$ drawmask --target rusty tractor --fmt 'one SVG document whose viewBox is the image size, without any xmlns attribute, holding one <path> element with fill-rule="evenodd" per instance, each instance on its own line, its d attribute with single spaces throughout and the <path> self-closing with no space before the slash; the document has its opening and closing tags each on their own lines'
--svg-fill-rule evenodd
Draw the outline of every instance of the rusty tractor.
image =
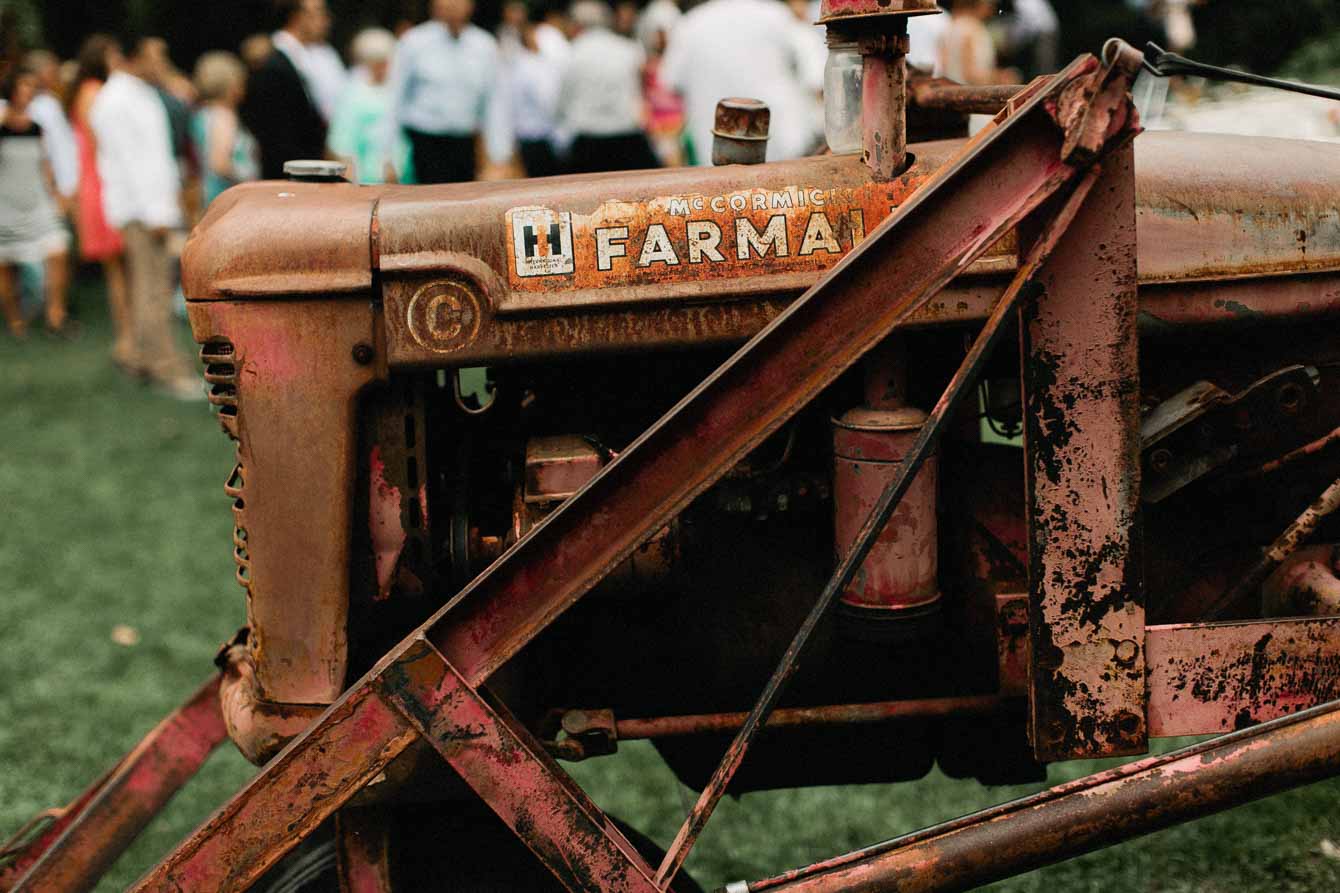
<svg viewBox="0 0 1340 893">
<path fill-rule="evenodd" d="M 906 74 L 906 16 L 937 11 L 930 0 L 829 0 L 824 22 L 862 53 L 863 151 L 760 164 L 765 110 L 748 100 L 722 104 L 717 167 L 430 187 L 355 187 L 321 164 L 294 164 L 292 180 L 236 187 L 213 205 L 187 246 L 184 287 L 212 401 L 238 455 L 226 488 L 235 519 L 233 550 L 250 622 L 218 655 L 219 673 L 97 783 L 10 848 L 0 890 L 85 891 L 212 751 L 228 738 L 262 769 L 250 783 L 138 883 L 136 890 L 240 891 L 273 877 L 316 839 L 333 847 L 342 889 L 694 890 L 681 865 L 725 793 L 791 786 L 914 779 L 932 768 L 991 784 L 1041 779 L 1048 762 L 1147 753 L 1151 737 L 1217 736 L 829 861 L 728 887 L 737 892 L 962 890 L 1340 772 L 1340 601 L 1337 457 L 1340 349 L 1322 321 L 1340 314 L 1340 145 L 1141 131 L 1132 80 L 1188 62 L 1117 42 L 1023 88 L 973 88 Z M 702 793 L 666 852 L 597 809 L 558 762 L 599 757 L 628 740 L 650 738 L 681 781 Z M 983 131 L 965 140 L 965 112 L 995 115 Z M 461 369 L 486 369 L 486 386 L 462 386 Z"/>
</svg>

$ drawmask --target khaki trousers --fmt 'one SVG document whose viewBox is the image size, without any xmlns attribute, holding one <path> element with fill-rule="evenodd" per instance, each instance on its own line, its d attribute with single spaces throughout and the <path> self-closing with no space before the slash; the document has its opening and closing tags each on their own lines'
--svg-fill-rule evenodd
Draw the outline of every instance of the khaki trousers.
<svg viewBox="0 0 1340 893">
<path fill-rule="evenodd" d="M 130 223 L 123 228 L 130 309 L 130 340 L 127 362 L 135 370 L 159 381 L 169 381 L 190 375 L 190 365 L 175 345 L 171 324 L 173 289 L 171 259 L 165 234 L 156 233 L 140 223 Z"/>
</svg>

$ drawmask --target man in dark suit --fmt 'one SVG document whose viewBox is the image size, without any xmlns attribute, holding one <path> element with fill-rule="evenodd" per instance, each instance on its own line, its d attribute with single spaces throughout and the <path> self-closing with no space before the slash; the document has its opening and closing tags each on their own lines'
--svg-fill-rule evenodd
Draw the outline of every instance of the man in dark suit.
<svg viewBox="0 0 1340 893">
<path fill-rule="evenodd" d="M 274 49 L 262 67 L 251 75 L 240 113 L 243 122 L 255 137 L 260 147 L 262 176 L 267 179 L 283 178 L 283 164 L 288 160 L 325 158 L 326 124 L 315 102 L 305 69 L 307 47 L 322 42 L 329 30 L 330 19 L 325 0 L 276 0 L 281 28 L 273 36 Z"/>
</svg>

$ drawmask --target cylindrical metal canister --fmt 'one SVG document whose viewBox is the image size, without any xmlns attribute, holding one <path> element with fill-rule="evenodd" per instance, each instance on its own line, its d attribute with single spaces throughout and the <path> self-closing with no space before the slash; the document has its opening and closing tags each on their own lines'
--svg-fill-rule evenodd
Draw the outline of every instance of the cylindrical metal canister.
<svg viewBox="0 0 1340 893">
<path fill-rule="evenodd" d="M 737 97 L 721 99 L 717 105 L 714 118 L 712 159 L 713 165 L 744 164 L 760 164 L 765 161 L 770 127 L 770 110 L 766 103 L 756 99 Z"/>
<path fill-rule="evenodd" d="M 871 621 L 872 625 L 883 626 L 885 622 L 926 618 L 938 611 L 937 458 L 933 455 L 927 459 L 842 598 L 844 613 Z M 834 421 L 835 472 L 834 476 L 835 542 L 838 555 L 846 555 L 885 487 L 895 478 L 901 461 L 928 416 L 921 410 L 905 406 L 889 409 L 857 407 Z"/>
</svg>

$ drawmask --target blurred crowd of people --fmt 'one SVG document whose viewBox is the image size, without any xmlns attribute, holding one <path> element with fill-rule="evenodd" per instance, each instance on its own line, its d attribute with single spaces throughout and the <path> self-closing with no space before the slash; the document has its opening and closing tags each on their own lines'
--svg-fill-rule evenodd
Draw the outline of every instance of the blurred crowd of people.
<svg viewBox="0 0 1340 893">
<path fill-rule="evenodd" d="M 123 370 L 181 396 L 199 395 L 186 358 L 176 349 L 170 324 L 176 283 L 175 261 L 186 230 L 225 189 L 247 180 L 282 177 L 286 160 L 339 158 L 357 183 L 438 183 L 710 163 L 714 106 L 723 95 L 758 97 L 771 107 L 770 161 L 823 151 L 822 91 L 827 50 L 815 0 L 701 0 L 687 9 L 680 0 L 506 0 L 496 35 L 473 24 L 473 0 L 429 0 L 427 21 L 391 31 L 373 27 L 356 34 L 345 57 L 329 43 L 333 23 L 325 0 L 277 0 L 274 32 L 254 34 L 236 50 L 205 53 L 190 77 L 173 67 L 166 41 L 156 36 L 88 36 L 77 59 L 63 63 L 48 51 L 34 51 L 4 73 L 0 128 L 0 306 L 11 334 L 24 336 L 32 322 L 21 296 L 34 296 L 48 333 L 69 337 L 77 331 L 64 297 L 73 258 L 102 267 L 115 334 L 112 357 Z M 1055 69 L 1058 24 L 1048 0 L 1011 0 L 1004 16 L 996 0 L 952 0 L 948 15 L 912 18 L 912 65 L 968 83 L 1000 83 Z M 999 67 L 1000 57 L 1011 58 L 1018 69 Z"/>
</svg>

